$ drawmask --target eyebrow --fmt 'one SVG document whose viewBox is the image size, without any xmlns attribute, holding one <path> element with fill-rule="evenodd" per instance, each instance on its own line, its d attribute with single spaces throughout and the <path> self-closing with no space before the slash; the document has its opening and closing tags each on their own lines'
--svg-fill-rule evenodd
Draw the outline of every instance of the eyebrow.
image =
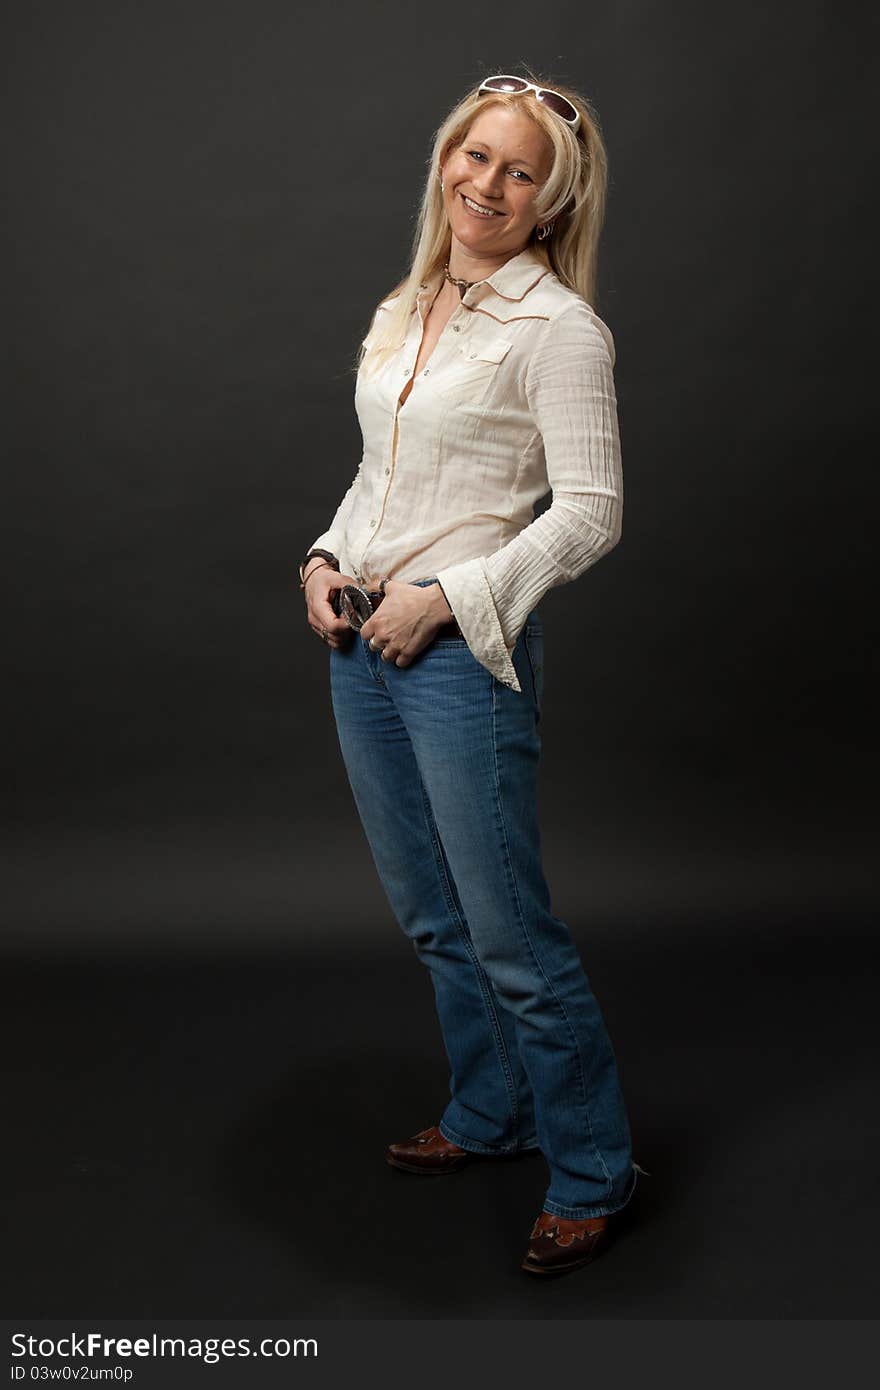
<svg viewBox="0 0 880 1390">
<path fill-rule="evenodd" d="M 537 168 L 530 161 L 522 159 L 513 159 L 508 161 L 534 170 Z M 465 142 L 467 144 L 478 146 L 486 150 L 492 149 L 485 142 L 470 139 Z"/>
</svg>

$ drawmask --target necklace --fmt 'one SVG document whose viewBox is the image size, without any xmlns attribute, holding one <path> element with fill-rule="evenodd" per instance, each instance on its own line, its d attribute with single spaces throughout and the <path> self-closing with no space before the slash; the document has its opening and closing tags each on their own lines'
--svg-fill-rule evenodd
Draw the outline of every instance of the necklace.
<svg viewBox="0 0 880 1390">
<path fill-rule="evenodd" d="M 452 277 L 449 270 L 448 261 L 444 267 L 444 274 L 447 280 L 459 289 L 460 295 L 462 298 L 468 289 L 479 282 L 469 282 L 465 280 Z"/>
</svg>

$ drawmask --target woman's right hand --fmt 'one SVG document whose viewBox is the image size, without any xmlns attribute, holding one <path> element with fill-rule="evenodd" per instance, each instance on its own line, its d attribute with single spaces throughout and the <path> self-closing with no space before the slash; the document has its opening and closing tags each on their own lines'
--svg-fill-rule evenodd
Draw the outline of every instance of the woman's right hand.
<svg viewBox="0 0 880 1390">
<path fill-rule="evenodd" d="M 339 648 L 347 644 L 354 635 L 354 631 L 343 617 L 338 617 L 331 606 L 331 600 L 334 593 L 348 584 L 357 583 L 354 577 L 340 573 L 324 562 L 316 562 L 308 566 L 304 573 L 304 595 L 307 607 L 307 621 L 314 632 L 321 638 L 323 629 L 326 634 L 323 640 L 330 647 Z"/>
</svg>

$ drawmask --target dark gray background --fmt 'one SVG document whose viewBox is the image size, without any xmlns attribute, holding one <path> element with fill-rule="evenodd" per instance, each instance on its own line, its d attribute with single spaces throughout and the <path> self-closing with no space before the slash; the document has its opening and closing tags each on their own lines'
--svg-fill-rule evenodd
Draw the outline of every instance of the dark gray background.
<svg viewBox="0 0 880 1390">
<path fill-rule="evenodd" d="M 99 872 L 101 896 L 81 928 L 158 937 L 172 916 L 236 939 L 242 926 L 287 941 L 317 909 L 333 931 L 364 930 L 346 909 L 346 884 L 381 909 L 338 755 L 327 690 L 328 654 L 305 624 L 295 562 L 332 515 L 361 455 L 349 364 L 374 304 L 402 272 L 433 130 L 450 103 L 480 74 L 522 61 L 580 83 L 600 110 L 612 171 L 598 310 L 614 331 L 625 484 L 624 536 L 616 551 L 573 587 L 551 592 L 541 605 L 547 627 L 544 804 L 549 870 L 563 895 L 580 893 L 585 875 L 606 912 L 701 911 L 721 874 L 738 899 L 850 901 L 866 891 L 870 634 L 864 598 L 873 570 L 872 336 L 865 276 L 871 266 L 868 34 L 823 6 L 564 5 L 535 18 L 532 5 L 417 13 L 405 5 L 305 11 L 263 3 L 173 6 L 36 4 L 19 13 L 7 50 L 6 143 L 10 287 L 9 457 L 3 544 L 14 600 L 5 635 L 12 811 L 27 937 L 67 929 L 62 899 Z M 326 875 L 341 854 L 354 870 L 328 892 Z M 586 722 L 603 729 L 586 757 L 578 730 Z M 145 876 L 139 921 L 129 887 Z"/>
<path fill-rule="evenodd" d="M 625 483 L 624 539 L 592 572 L 542 601 L 547 648 L 541 819 L 554 907 L 576 933 L 620 1053 L 642 1165 L 655 1171 L 656 1267 L 607 1295 L 615 1315 L 857 1315 L 869 1249 L 862 1211 L 846 1224 L 865 1245 L 848 1269 L 816 1275 L 795 1239 L 804 1219 L 872 1183 L 859 1087 L 867 1079 L 873 848 L 875 469 L 873 150 L 876 23 L 866 7 L 636 4 L 299 6 L 253 3 L 37 3 L 19 8 L 4 35 L 6 450 L 2 550 L 11 601 L 4 630 L 8 904 L 3 917 L 14 1047 L 29 1058 L 18 1084 L 34 1210 L 75 1209 L 98 1240 L 90 1283 L 76 1277 L 75 1240 L 15 1284 L 21 1310 L 108 1313 L 116 1209 L 144 1217 L 117 1309 L 175 1315 L 271 1312 L 297 1250 L 315 1311 L 364 1309 L 363 1278 L 328 1304 L 312 1258 L 322 1240 L 290 1197 L 291 1241 L 272 1273 L 245 1241 L 229 1274 L 230 1233 L 217 1213 L 266 1183 L 332 1130 L 366 1163 L 368 1129 L 382 1185 L 381 1145 L 434 1121 L 446 1084 L 428 985 L 388 912 L 349 793 L 328 701 L 328 653 L 306 625 L 295 562 L 329 520 L 361 456 L 350 365 L 374 304 L 402 274 L 434 127 L 477 77 L 524 63 L 582 88 L 599 110 L 612 170 L 597 310 L 613 330 Z M 204 1243 L 169 1275 L 163 1214 L 189 1202 L 192 1158 L 171 1111 L 213 1158 L 208 1101 L 251 1155 L 205 1213 Z M 365 1249 L 388 1251 L 383 1209 L 314 1155 L 297 1194 L 333 1213 L 361 1213 Z M 672 1229 L 709 1229 L 711 1251 L 743 1250 L 772 1224 L 789 1223 L 759 1277 L 680 1252 L 677 1279 L 664 1278 Z M 579 1284 L 537 1313 L 514 1275 L 489 1310 L 578 1317 Z M 385 1288 L 388 1306 L 430 1316 L 409 1281 L 405 1241 Z M 111 1133 L 74 1103 L 83 1087 L 129 1105 Z M 498 1221 L 513 1258 L 532 1218 L 531 1200 Z M 453 1278 L 438 1314 L 487 1307 Z M 54 1077 L 54 1134 L 33 1096 Z M 712 1211 L 686 1212 L 701 1180 Z"/>
</svg>

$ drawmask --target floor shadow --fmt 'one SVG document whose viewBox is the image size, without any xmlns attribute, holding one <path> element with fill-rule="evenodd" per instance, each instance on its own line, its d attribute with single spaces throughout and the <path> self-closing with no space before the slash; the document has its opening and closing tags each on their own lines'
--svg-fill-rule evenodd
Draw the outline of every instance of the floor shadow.
<svg viewBox="0 0 880 1390">
<path fill-rule="evenodd" d="M 868 1317 L 877 1222 L 857 1205 L 871 1184 L 870 1157 L 876 1140 L 873 946 L 859 924 L 837 930 L 833 953 L 823 932 L 802 921 L 767 922 L 765 932 L 722 923 L 707 934 L 625 939 L 592 933 L 582 955 L 614 1041 L 633 1128 L 635 1158 L 644 1170 L 618 1240 L 588 1271 L 543 1284 L 518 1270 L 531 1224 L 540 1208 L 549 1176 L 542 1156 L 479 1163 L 441 1180 L 400 1173 L 384 1163 L 385 1145 L 437 1120 L 449 1083 L 428 978 L 405 944 L 380 952 L 196 960 L 181 956 L 95 961 L 8 960 L 5 971 L 5 1099 L 14 1121 L 2 1158 L 6 1237 L 5 1302 L 12 1316 L 269 1317 L 297 1312 L 318 1317 Z M 835 1260 L 829 1267 L 815 1260 L 814 1213 L 835 1212 Z"/>
</svg>

